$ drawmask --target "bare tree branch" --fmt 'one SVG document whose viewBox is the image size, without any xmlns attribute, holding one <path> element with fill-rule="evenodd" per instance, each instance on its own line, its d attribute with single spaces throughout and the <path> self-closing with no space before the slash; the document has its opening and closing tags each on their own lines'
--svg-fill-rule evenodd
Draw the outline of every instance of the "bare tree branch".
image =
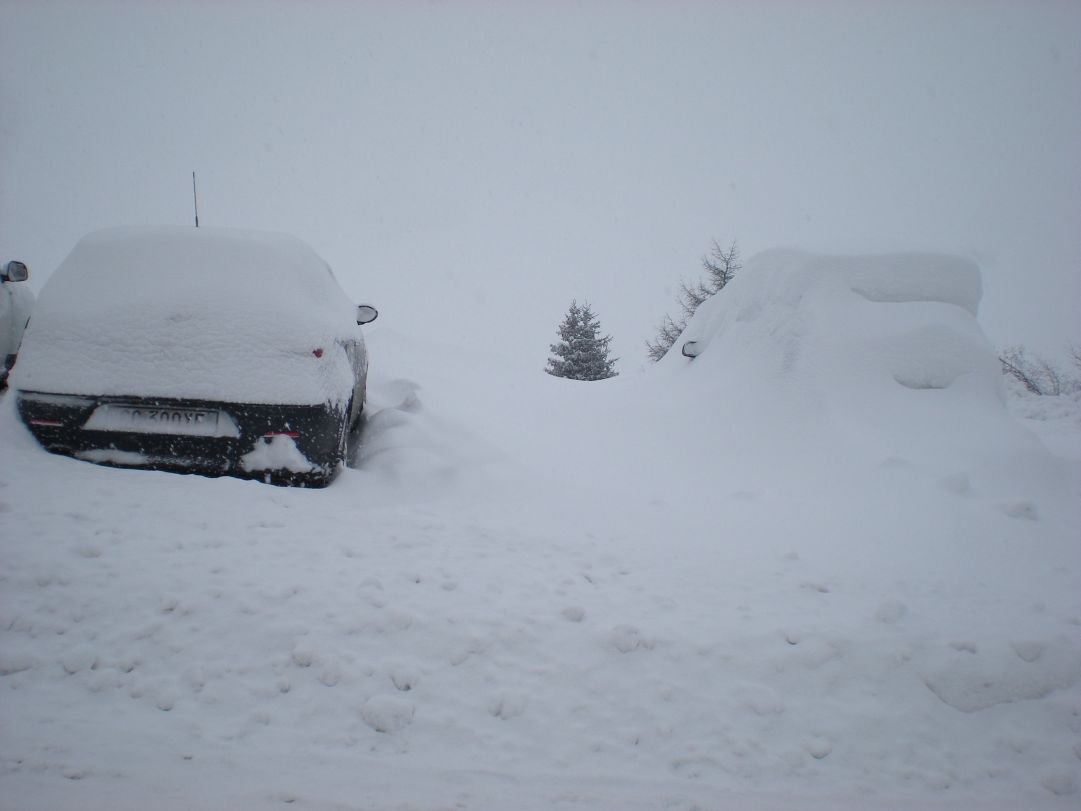
<svg viewBox="0 0 1081 811">
<path fill-rule="evenodd" d="M 646 342 L 647 356 L 654 362 L 662 359 L 682 333 L 688 323 L 702 303 L 725 287 L 742 267 L 736 241 L 732 242 L 727 250 L 723 249 L 717 241 L 713 239 L 711 253 L 702 257 L 701 263 L 707 277 L 692 283 L 681 281 L 677 301 L 682 315 L 678 323 L 666 315 L 657 329 L 655 339 Z"/>
<path fill-rule="evenodd" d="M 1024 385 L 1029 392 L 1036 395 L 1043 395 L 1044 393 L 1040 386 L 1036 375 L 1032 370 L 1029 362 L 1025 355 L 1025 350 L 1022 346 L 1006 347 L 1000 354 L 999 359 L 1003 373 L 1009 375 Z"/>
</svg>

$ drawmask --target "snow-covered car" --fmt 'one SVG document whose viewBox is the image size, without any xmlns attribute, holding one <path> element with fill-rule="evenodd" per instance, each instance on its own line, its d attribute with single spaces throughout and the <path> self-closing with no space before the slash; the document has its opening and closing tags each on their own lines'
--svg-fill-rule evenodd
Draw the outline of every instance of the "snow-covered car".
<svg viewBox="0 0 1081 811">
<path fill-rule="evenodd" d="M 34 301 L 34 296 L 25 282 L 30 272 L 24 263 L 10 260 L 0 271 L 0 390 L 6 389 L 9 372 L 14 365 Z"/>
<path fill-rule="evenodd" d="M 21 419 L 46 450 L 108 465 L 241 476 L 273 482 L 322 486 L 332 481 L 348 455 L 348 443 L 364 406 L 368 361 L 361 325 L 376 319 L 375 308 L 351 303 L 326 264 L 308 245 L 288 235 L 212 228 L 164 227 L 108 229 L 83 238 L 42 288 L 12 382 Z"/>
</svg>

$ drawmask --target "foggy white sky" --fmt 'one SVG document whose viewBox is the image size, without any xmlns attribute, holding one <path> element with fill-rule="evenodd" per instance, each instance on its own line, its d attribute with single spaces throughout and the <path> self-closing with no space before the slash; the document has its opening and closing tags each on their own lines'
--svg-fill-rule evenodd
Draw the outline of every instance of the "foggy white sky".
<svg viewBox="0 0 1081 811">
<path fill-rule="evenodd" d="M 956 251 L 980 261 L 986 288 L 980 319 L 994 344 L 1021 343 L 1052 353 L 1081 330 L 1081 2 L 339 3 L 0 2 L 0 258 L 21 258 L 31 266 L 36 289 L 84 232 L 111 225 L 191 222 L 191 170 L 198 171 L 201 224 L 292 231 L 331 262 L 350 294 L 381 307 L 381 326 L 517 355 L 540 371 L 570 298 L 591 300 L 627 372 L 644 364 L 643 343 L 666 310 L 681 276 L 693 278 L 712 238 L 738 241 L 745 256 L 779 245 L 840 252 L 907 249 Z"/>
</svg>

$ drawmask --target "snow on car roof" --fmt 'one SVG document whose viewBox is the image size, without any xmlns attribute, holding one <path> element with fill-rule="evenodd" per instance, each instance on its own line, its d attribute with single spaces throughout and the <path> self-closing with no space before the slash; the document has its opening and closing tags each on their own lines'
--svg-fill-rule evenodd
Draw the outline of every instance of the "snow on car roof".
<svg viewBox="0 0 1081 811">
<path fill-rule="evenodd" d="M 326 264 L 305 242 L 284 234 L 213 228 L 154 227 L 107 229 L 84 237 L 50 278 L 40 296 L 26 339 L 16 383 L 22 389 L 74 393 L 206 398 L 244 402 L 293 403 L 340 402 L 348 397 L 352 376 L 341 342 L 359 335 L 354 308 Z M 317 347 L 325 350 L 321 359 L 311 354 Z"/>
</svg>

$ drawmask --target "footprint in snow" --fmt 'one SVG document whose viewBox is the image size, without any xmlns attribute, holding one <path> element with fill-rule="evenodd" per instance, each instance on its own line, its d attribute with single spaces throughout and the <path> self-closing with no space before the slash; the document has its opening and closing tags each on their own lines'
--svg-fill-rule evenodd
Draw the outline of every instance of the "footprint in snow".
<svg viewBox="0 0 1081 811">
<path fill-rule="evenodd" d="M 362 718 L 367 725 L 376 731 L 382 733 L 391 733 L 399 731 L 407 726 L 412 722 L 416 710 L 412 703 L 396 696 L 390 695 L 378 695 L 368 699 L 361 711 Z"/>
<path fill-rule="evenodd" d="M 398 662 L 385 665 L 389 678 L 396 689 L 402 692 L 409 692 L 417 685 L 420 680 L 420 675 L 418 669 L 410 665 Z"/>
<path fill-rule="evenodd" d="M 63 658 L 61 663 L 64 671 L 70 675 L 73 675 L 81 671 L 95 669 L 98 667 L 98 658 L 95 652 L 88 648 L 80 648 L 70 652 Z"/>
<path fill-rule="evenodd" d="M 832 743 L 826 739 L 821 737 L 814 737 L 805 744 L 806 751 L 815 759 L 820 760 L 826 758 L 832 751 Z"/>
<path fill-rule="evenodd" d="M 642 633 L 637 627 L 629 625 L 618 625 L 610 632 L 608 640 L 610 645 L 619 652 L 625 654 L 641 648 L 650 649 L 654 648 L 654 641 L 644 637 Z"/>
<path fill-rule="evenodd" d="M 494 697 L 488 704 L 488 713 L 494 717 L 506 720 L 522 715 L 525 711 L 528 699 L 524 694 L 513 692 L 507 692 Z"/>
<path fill-rule="evenodd" d="M 571 622 L 578 623 L 582 622 L 585 616 L 585 610 L 580 606 L 568 606 L 562 610 L 561 615 L 567 620 Z"/>
<path fill-rule="evenodd" d="M 460 644 L 451 650 L 449 657 L 449 663 L 453 666 L 459 666 L 472 656 L 482 654 L 488 649 L 488 643 L 479 638 L 473 638 L 468 641 Z"/>
<path fill-rule="evenodd" d="M 1013 650 L 1019 658 L 1026 662 L 1031 663 L 1039 659 L 1043 652 L 1045 646 L 1039 642 L 1028 640 L 1026 641 L 1016 641 L 1010 644 Z"/>
<path fill-rule="evenodd" d="M 974 492 L 968 475 L 963 472 L 958 472 L 944 477 L 939 480 L 939 486 L 945 491 L 958 496 L 970 496 Z"/>
<path fill-rule="evenodd" d="M 694 780 L 725 774 L 726 770 L 719 761 L 706 757 L 690 757 L 677 759 L 671 762 L 671 769 L 678 775 L 687 779 Z"/>
<path fill-rule="evenodd" d="M 319 681 L 324 685 L 328 687 L 334 687 L 339 683 L 342 677 L 342 672 L 340 667 L 336 662 L 331 662 L 324 667 L 319 677 Z"/>
<path fill-rule="evenodd" d="M 738 687 L 733 691 L 733 695 L 740 704 L 753 712 L 757 716 L 764 717 L 782 714 L 785 710 L 785 703 L 779 694 L 770 688 L 759 684 L 745 684 Z"/>
<path fill-rule="evenodd" d="M 1038 510 L 1036 504 L 1030 501 L 1013 501 L 998 504 L 1000 511 L 1009 517 L 1035 521 L 1039 520 Z"/>
<path fill-rule="evenodd" d="M 907 606 L 902 602 L 895 600 L 887 600 L 880 605 L 875 614 L 875 618 L 878 622 L 891 625 L 897 623 L 905 617 L 908 612 Z"/>
<path fill-rule="evenodd" d="M 1078 793 L 1078 779 L 1076 775 L 1068 772 L 1059 772 L 1045 775 L 1040 782 L 1046 789 L 1057 796 L 1068 796 Z"/>
<path fill-rule="evenodd" d="M 13 654 L 4 651 L 0 651 L 0 676 L 6 676 L 29 670 L 34 667 L 34 662 L 29 656 Z"/>
</svg>

